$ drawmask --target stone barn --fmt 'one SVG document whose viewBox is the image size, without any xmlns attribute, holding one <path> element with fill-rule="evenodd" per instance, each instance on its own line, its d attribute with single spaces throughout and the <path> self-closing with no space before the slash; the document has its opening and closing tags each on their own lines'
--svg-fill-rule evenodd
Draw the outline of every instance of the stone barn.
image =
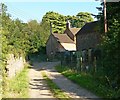
<svg viewBox="0 0 120 100">
<path fill-rule="evenodd" d="M 100 43 L 101 39 L 100 29 L 99 25 L 99 21 L 93 21 L 95 22 L 90 22 L 85 24 L 81 29 L 81 31 L 80 29 L 76 35 L 76 49 L 77 51 L 82 53 L 83 61 L 84 62 L 87 64 L 88 62 L 92 62 L 101 57 L 101 50 L 97 48 Z"/>
<path fill-rule="evenodd" d="M 68 34 L 62 34 L 54 33 L 50 35 L 46 45 L 46 52 L 48 57 L 50 57 L 54 56 L 59 52 L 72 51 L 76 51 L 76 46 L 74 42 L 74 41 L 71 40 L 67 35 Z"/>
<path fill-rule="evenodd" d="M 100 33 L 99 22 L 97 21 L 93 21 L 95 22 L 86 23 L 81 29 L 81 31 L 80 29 L 76 35 L 76 47 L 77 51 L 79 51 L 89 49 L 96 48 L 97 46 L 100 42 Z"/>
</svg>

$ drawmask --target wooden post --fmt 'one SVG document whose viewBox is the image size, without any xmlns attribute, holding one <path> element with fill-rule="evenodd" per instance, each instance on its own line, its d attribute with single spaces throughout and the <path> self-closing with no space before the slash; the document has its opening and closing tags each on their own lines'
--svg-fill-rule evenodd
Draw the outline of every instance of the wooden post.
<svg viewBox="0 0 120 100">
<path fill-rule="evenodd" d="M 63 66 L 62 57 L 62 53 L 60 53 L 60 54 L 61 66 Z"/>
<path fill-rule="evenodd" d="M 83 60 L 81 55 L 80 60 L 80 64 L 81 62 L 80 69 L 82 73 L 83 70 L 83 63 L 82 62 Z"/>
<path fill-rule="evenodd" d="M 73 70 L 74 69 L 72 65 L 72 52 L 70 52 L 70 66 Z"/>
<path fill-rule="evenodd" d="M 81 55 L 79 51 L 76 52 L 77 58 L 76 57 L 77 61 L 77 66 L 76 64 L 77 68 L 77 72 L 80 72 L 81 70 L 81 58 L 80 60 L 81 56 Z"/>
<path fill-rule="evenodd" d="M 107 31 L 107 24 L 106 11 L 106 0 L 104 0 L 104 28 L 105 34 Z"/>
<path fill-rule="evenodd" d="M 76 53 L 77 57 L 76 60 L 77 64 L 76 65 L 78 71 L 78 69 L 80 64 L 79 63 L 79 55 L 77 51 Z"/>
<path fill-rule="evenodd" d="M 94 73 L 96 73 L 96 66 L 97 62 L 96 61 L 96 57 L 94 57 Z"/>
</svg>

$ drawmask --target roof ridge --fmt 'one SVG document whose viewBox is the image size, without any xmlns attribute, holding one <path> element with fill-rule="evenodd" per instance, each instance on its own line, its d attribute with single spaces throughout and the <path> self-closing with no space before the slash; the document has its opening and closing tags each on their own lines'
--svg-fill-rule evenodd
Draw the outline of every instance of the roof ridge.
<svg viewBox="0 0 120 100">
<path fill-rule="evenodd" d="M 87 23 L 79 30 L 77 34 L 81 34 L 85 33 L 83 34 L 88 33 L 94 32 L 98 29 L 95 30 L 95 27 L 100 26 L 98 25 L 99 21 L 93 21 L 88 23 Z"/>
</svg>

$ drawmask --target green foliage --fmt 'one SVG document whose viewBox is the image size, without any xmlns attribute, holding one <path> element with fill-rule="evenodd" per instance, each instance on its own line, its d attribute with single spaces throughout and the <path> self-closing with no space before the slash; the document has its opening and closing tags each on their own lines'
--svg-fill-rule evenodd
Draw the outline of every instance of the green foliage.
<svg viewBox="0 0 120 100">
<path fill-rule="evenodd" d="M 86 12 L 79 12 L 75 17 L 74 15 L 71 21 L 73 27 L 83 28 L 82 27 L 82 26 L 86 25 L 84 24 L 92 21 L 93 21 L 93 18 L 92 18 L 90 13 Z"/>
<path fill-rule="evenodd" d="M 47 12 L 43 17 L 42 21 L 44 22 L 48 22 L 48 23 L 52 22 L 52 24 L 53 32 L 58 33 L 63 33 L 63 32 L 65 29 L 66 22 L 65 19 L 66 21 L 65 16 L 62 15 L 58 13 L 54 12 Z"/>
<path fill-rule="evenodd" d="M 44 47 L 46 46 L 46 43 L 50 34 L 50 27 L 48 22 L 41 21 L 43 22 L 40 23 L 40 27 L 41 39 L 41 46 Z M 42 48 L 41 47 L 41 49 L 42 49 Z"/>
<path fill-rule="evenodd" d="M 101 83 L 101 80 L 95 79 L 97 78 L 92 76 L 92 75 L 85 73 L 76 73 L 75 71 L 71 70 L 67 67 L 63 66 L 56 66 L 56 70 L 63 74 L 65 76 L 69 79 L 78 84 L 78 85 L 83 87 L 89 90 L 99 96 L 105 99 L 107 99 L 114 98 L 114 99 L 118 98 L 120 94 L 119 90 L 115 90 L 109 87 L 106 87 L 106 85 Z"/>
<path fill-rule="evenodd" d="M 7 12 L 6 14 L 7 8 L 4 4 L 0 4 L 2 5 L 2 15 L 0 12 L 0 20 L 2 25 L 0 29 L 0 39 L 2 42 L 2 55 L 0 51 L 0 61 L 1 67 L 0 65 L 0 70 L 2 70 L 3 79 L 2 84 L 3 82 L 3 86 L 8 84 L 8 81 L 6 81 L 6 69 L 7 55 L 10 54 L 14 54 L 15 57 L 21 57 L 19 56 L 25 57 L 33 53 L 39 52 L 43 47 L 44 47 L 49 35 L 49 25 L 48 27 L 47 23 L 39 23 L 35 20 L 31 20 L 31 21 L 27 23 L 23 23 L 21 20 L 17 19 L 15 20 L 11 19 L 9 14 Z M 19 92 L 21 96 L 22 94 L 21 92 L 25 93 L 24 90 L 21 90 L 20 86 L 24 87 L 22 88 L 24 89 L 26 85 L 24 85 L 24 82 L 26 82 L 23 78 L 24 76 L 20 75 L 22 76 L 16 79 L 11 82 L 10 81 L 11 86 L 9 87 L 14 90 L 9 90 L 13 92 L 15 91 L 18 96 Z M 17 80 L 20 78 L 22 82 L 22 78 L 23 80 L 23 82 L 18 83 L 14 84 L 15 80 L 16 81 L 20 82 Z M 3 92 L 4 92 L 6 88 L 3 88 Z M 12 85 L 13 83 L 14 85 L 14 87 L 11 87 Z M 18 91 L 18 95 L 17 93 Z"/>
<path fill-rule="evenodd" d="M 119 75 L 120 77 L 120 66 L 119 68 L 120 62 L 119 63 L 120 57 L 120 47 L 119 49 L 120 45 L 120 40 L 119 36 L 120 30 L 118 27 L 120 27 L 120 23 L 117 22 L 119 21 L 115 21 L 111 27 L 111 29 L 112 30 L 108 31 L 107 36 L 104 37 L 104 40 L 102 45 L 104 52 L 103 67 L 106 74 L 109 78 L 111 82 L 117 82 L 117 84 L 120 84 L 120 83 L 119 79 L 120 81 Z"/>
<path fill-rule="evenodd" d="M 53 33 L 63 33 L 66 27 L 66 21 L 69 20 L 70 20 L 71 24 L 72 27 L 76 27 L 81 28 L 84 24 L 88 22 L 93 21 L 93 18 L 92 18 L 90 13 L 86 12 L 81 12 L 79 13 L 75 16 L 69 16 L 71 15 L 65 16 L 55 12 L 47 12 L 43 17 L 42 21 L 44 22 L 48 22 L 48 23 L 52 22 L 52 29 Z"/>
<path fill-rule="evenodd" d="M 17 76 L 12 79 L 8 80 L 5 81 L 8 81 L 6 87 L 6 88 L 8 90 L 4 91 L 4 96 L 2 97 L 7 98 L 28 98 L 28 88 L 29 84 L 28 83 L 28 79 L 27 75 L 28 71 L 27 66 L 23 71 L 16 75 Z"/>
<path fill-rule="evenodd" d="M 49 27 L 46 22 L 43 22 L 39 23 L 35 20 L 32 20 L 27 23 L 24 23 L 18 19 L 14 20 L 10 19 L 10 15 L 6 13 L 7 9 L 7 8 L 3 3 L 2 6 L 2 10 L 3 8 L 1 17 L 2 23 L 2 27 L 0 31 L 1 32 L 0 34 L 2 37 L 1 36 L 2 44 L 2 56 L 5 57 L 5 55 L 10 54 L 8 53 L 12 53 L 16 56 L 24 55 L 25 56 L 29 54 L 30 53 L 32 53 L 39 52 L 40 48 L 41 47 L 45 46 L 45 44 L 47 40 L 50 33 L 49 32 Z"/>
<path fill-rule="evenodd" d="M 120 31 L 120 12 L 117 11 L 120 9 L 120 3 L 118 2 L 112 3 L 114 2 L 107 2 L 107 18 L 108 32 L 103 35 L 102 44 L 101 42 L 101 47 L 103 51 L 103 55 L 102 64 L 103 70 L 105 74 L 108 78 L 110 82 L 110 85 L 115 88 L 115 87 L 120 88 L 120 77 L 119 79 L 120 73 L 120 66 L 119 68 L 120 62 L 119 63 L 120 59 L 120 47 L 119 49 L 120 45 L 120 33 L 119 35 Z M 99 16 L 100 20 L 101 18 L 101 24 L 102 28 L 100 29 L 104 29 L 103 24 L 103 14 L 102 12 Z"/>
<path fill-rule="evenodd" d="M 50 32 L 49 33 L 49 28 L 48 23 L 44 22 L 39 23 L 35 20 L 32 20 L 28 22 L 26 29 L 26 32 L 27 30 L 29 35 L 28 36 L 30 37 L 27 37 L 29 41 L 28 42 L 29 44 L 28 49 L 29 47 L 28 52 L 31 53 L 39 52 L 39 50 L 46 45 L 46 42 L 49 36 Z"/>
</svg>

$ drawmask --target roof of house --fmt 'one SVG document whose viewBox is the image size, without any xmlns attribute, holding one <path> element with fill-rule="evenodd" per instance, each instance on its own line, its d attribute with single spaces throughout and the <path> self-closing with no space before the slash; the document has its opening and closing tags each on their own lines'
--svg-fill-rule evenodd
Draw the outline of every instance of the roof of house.
<svg viewBox="0 0 120 100">
<path fill-rule="evenodd" d="M 57 40 L 58 41 L 61 43 L 74 43 L 74 41 L 69 38 L 67 34 L 63 34 L 53 33 L 53 35 Z"/>
<path fill-rule="evenodd" d="M 88 33 L 97 32 L 99 31 L 99 21 L 93 21 L 95 22 L 90 22 L 85 24 L 81 29 L 82 30 L 78 30 L 80 31 L 75 35 L 80 34 L 84 34 Z"/>
<path fill-rule="evenodd" d="M 79 28 L 70 28 L 70 30 L 73 34 L 74 35 L 78 34 L 76 33 L 81 29 Z"/>
<path fill-rule="evenodd" d="M 76 51 L 76 45 L 72 43 L 61 43 L 62 47 L 63 46 L 65 50 L 72 51 Z"/>
</svg>

